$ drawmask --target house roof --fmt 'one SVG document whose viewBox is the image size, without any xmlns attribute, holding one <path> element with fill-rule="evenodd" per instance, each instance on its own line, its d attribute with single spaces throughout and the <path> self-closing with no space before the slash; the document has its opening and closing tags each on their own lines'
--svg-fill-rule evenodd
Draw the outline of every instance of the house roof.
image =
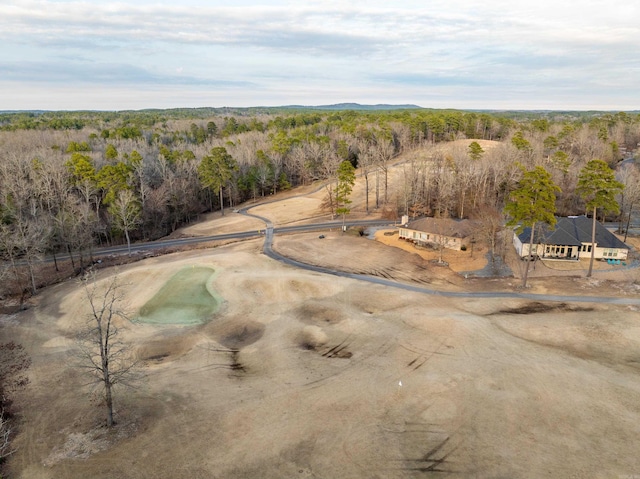
<svg viewBox="0 0 640 479">
<path fill-rule="evenodd" d="M 534 244 L 543 244 L 563 246 L 579 246 L 585 243 L 591 243 L 592 231 L 592 219 L 582 216 L 568 217 L 558 218 L 555 227 L 552 229 L 545 224 L 536 227 L 534 239 Z M 596 221 L 596 235 L 595 240 L 598 247 L 608 248 L 629 249 L 629 247 L 608 230 L 600 223 Z M 531 236 L 531 228 L 527 226 L 518 237 L 523 244 L 530 242 Z"/>
<path fill-rule="evenodd" d="M 451 237 L 465 238 L 471 235 L 473 232 L 475 225 L 472 221 L 466 219 L 460 220 L 442 218 L 425 217 L 409 222 L 406 226 L 406 228 L 412 230 Z"/>
</svg>

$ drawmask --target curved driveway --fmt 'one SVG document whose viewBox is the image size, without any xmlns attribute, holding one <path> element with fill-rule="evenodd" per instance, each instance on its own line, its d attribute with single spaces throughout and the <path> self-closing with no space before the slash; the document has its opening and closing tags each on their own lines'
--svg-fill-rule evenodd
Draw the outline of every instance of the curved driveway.
<svg viewBox="0 0 640 479">
<path fill-rule="evenodd" d="M 441 291 L 408 284 L 377 277 L 346 272 L 300 262 L 279 254 L 272 248 L 275 232 L 280 231 L 285 232 L 298 231 L 307 231 L 311 229 L 320 229 L 321 226 L 326 228 L 328 224 L 284 228 L 274 229 L 272 222 L 267 218 L 249 213 L 250 207 L 240 209 L 239 213 L 253 217 L 265 222 L 266 228 L 263 251 L 266 256 L 285 264 L 310 271 L 368 282 L 414 292 L 445 297 L 468 298 L 495 298 L 518 299 L 541 301 L 602 303 L 628 305 L 640 305 L 640 298 L 632 298 L 597 296 L 571 296 L 509 292 L 459 292 Z M 371 222 L 354 222 L 349 225 L 362 224 L 383 224 L 384 222 L 369 221 Z M 330 223 L 334 226 L 341 225 Z"/>
<path fill-rule="evenodd" d="M 263 251 L 266 256 L 278 261 L 301 269 L 348 278 L 420 293 L 445 297 L 464 298 L 493 298 L 520 299 L 540 301 L 602 303 L 628 305 L 640 305 L 640 298 L 633 298 L 598 296 L 572 296 L 522 293 L 518 292 L 461 292 L 441 291 L 394 281 L 378 277 L 346 272 L 300 262 L 284 256 L 272 249 L 273 239 L 276 233 L 286 233 L 323 230 L 341 227 L 342 223 L 337 221 L 275 228 L 272 222 L 267 218 L 249 212 L 249 210 L 266 203 L 241 208 L 238 213 L 256 218 L 264 222 L 266 227 Z M 249 231 L 209 236 L 156 241 L 131 245 L 131 252 L 148 250 L 221 240 L 232 239 L 246 239 L 259 237 L 259 233 L 253 230 Z M 359 221 L 346 222 L 347 226 L 388 226 L 393 223 L 382 220 L 363 220 Z M 127 252 L 127 246 L 119 246 L 96 249 L 93 253 L 95 257 L 110 254 Z M 67 255 L 60 255 L 58 259 L 64 259 Z M 282 200 L 272 200 L 267 203 L 277 202 Z M 49 258 L 45 261 L 53 261 Z"/>
</svg>

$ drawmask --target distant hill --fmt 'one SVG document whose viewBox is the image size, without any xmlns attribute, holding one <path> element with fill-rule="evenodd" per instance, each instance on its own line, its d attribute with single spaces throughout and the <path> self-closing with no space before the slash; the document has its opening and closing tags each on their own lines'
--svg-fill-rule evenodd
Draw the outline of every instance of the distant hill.
<svg viewBox="0 0 640 479">
<path fill-rule="evenodd" d="M 0 110 L 0 114 L 33 114 L 38 115 L 43 114 L 49 112 L 48 110 Z"/>
<path fill-rule="evenodd" d="M 411 104 L 394 105 L 388 104 L 364 105 L 356 103 L 338 103 L 340 104 L 310 106 L 300 105 L 272 106 L 240 107 L 210 107 L 157 109 L 153 108 L 137 110 L 122 110 L 118 111 L 98 110 L 67 111 L 43 110 L 0 110 L 0 115 L 17 115 L 24 114 L 37 116 L 44 115 L 70 115 L 82 113 L 84 114 L 121 113 L 173 114 L 182 117 L 205 117 L 218 114 L 224 115 L 233 114 L 242 116 L 263 113 L 268 114 L 285 112 L 334 111 L 381 111 L 404 110 L 422 110 L 422 107 Z"/>
<path fill-rule="evenodd" d="M 377 110 L 395 110 L 418 109 L 422 109 L 422 107 L 416 105 L 410 104 L 391 105 L 391 104 L 364 105 L 356 103 L 339 103 L 339 104 L 311 106 L 293 105 L 278 107 L 276 108 L 291 109 L 320 110 L 334 110 L 338 111 L 343 110 L 357 110 L 361 111 L 364 110 L 372 111 Z"/>
<path fill-rule="evenodd" d="M 496 109 L 473 109 L 427 108 L 412 104 L 381 104 L 367 105 L 356 103 L 339 103 L 327 105 L 295 105 L 240 107 L 209 107 L 157 108 L 148 108 L 137 110 L 0 110 L 0 115 L 56 115 L 71 116 L 79 114 L 126 113 L 173 114 L 185 117 L 205 117 L 217 114 L 238 114 L 243 115 L 259 113 L 268 113 L 292 111 L 312 111 L 316 110 L 329 111 L 379 111 L 402 110 L 418 110 L 438 112 L 446 112 L 451 111 L 483 113 L 505 116 L 520 116 L 524 115 L 545 116 L 562 114 L 579 117 L 599 115 L 606 113 L 614 114 L 623 110 L 558 110 Z M 625 113 L 632 115 L 640 115 L 640 110 L 624 110 Z"/>
</svg>

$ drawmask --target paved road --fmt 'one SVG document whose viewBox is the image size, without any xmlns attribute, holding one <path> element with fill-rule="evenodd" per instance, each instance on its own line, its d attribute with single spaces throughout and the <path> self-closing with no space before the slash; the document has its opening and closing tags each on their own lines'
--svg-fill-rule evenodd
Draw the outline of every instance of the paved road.
<svg viewBox="0 0 640 479">
<path fill-rule="evenodd" d="M 536 301 L 603 303 L 629 305 L 640 305 L 640 298 L 603 297 L 599 296 L 572 296 L 532 294 L 512 292 L 459 292 L 441 291 L 394 281 L 382 278 L 334 270 L 327 268 L 302 263 L 279 254 L 271 249 L 265 241 L 265 254 L 270 257 L 286 264 L 311 271 L 343 277 L 396 288 L 408 291 L 444 297 L 463 298 L 489 298 L 524 299 Z"/>
<path fill-rule="evenodd" d="M 208 236 L 193 237 L 137 243 L 131 245 L 131 252 L 138 252 L 203 243 L 214 241 L 234 239 L 245 239 L 256 238 L 263 235 L 256 230 Z M 239 212 L 259 219 L 265 222 L 267 233 L 289 233 L 310 231 L 327 230 L 334 228 L 340 228 L 342 225 L 341 221 L 336 221 L 299 225 L 289 226 L 274 228 L 272 223 L 266 218 L 255 215 L 244 213 L 241 209 Z M 93 252 L 93 257 L 98 257 L 113 254 L 126 254 L 128 251 L 126 244 L 112 247 L 96 248 Z M 349 226 L 388 226 L 394 223 L 387 220 L 361 220 L 345 223 Z M 57 260 L 68 259 L 68 255 L 61 254 L 57 256 Z"/>
<path fill-rule="evenodd" d="M 291 266 L 311 271 L 343 277 L 420 293 L 445 297 L 464 298 L 490 298 L 523 299 L 538 301 L 569 302 L 581 302 L 635 305 L 640 305 L 640 298 L 609 297 L 599 296 L 573 296 L 532 294 L 516 292 L 457 292 L 441 291 L 404 283 L 397 282 L 382 278 L 351 273 L 303 263 L 284 256 L 274 251 L 272 247 L 274 236 L 279 233 L 287 233 L 325 230 L 342 227 L 341 221 L 335 221 L 301 225 L 287 226 L 274 228 L 273 223 L 267 218 L 250 213 L 250 210 L 258 205 L 238 209 L 240 214 L 257 218 L 265 223 L 263 252 L 270 258 Z M 231 239 L 247 239 L 259 237 L 263 234 L 254 230 L 242 232 L 232 233 L 202 237 L 193 237 L 134 244 L 130 247 L 132 252 L 137 252 Z M 127 246 L 97 248 L 93 253 L 93 257 L 127 253 Z M 361 220 L 346 222 L 347 226 L 388 226 L 394 223 L 383 220 Z M 60 255 L 57 259 L 64 259 L 68 256 Z"/>
<path fill-rule="evenodd" d="M 540 294 L 533 294 L 514 292 L 459 292 L 441 291 L 394 281 L 378 277 L 345 272 L 300 262 L 282 255 L 272 249 L 274 234 L 283 230 L 296 231 L 285 228 L 274 229 L 272 223 L 266 218 L 249 213 L 250 207 L 240 211 L 240 213 L 265 221 L 266 231 L 263 252 L 267 256 L 284 264 L 306 270 L 348 278 L 419 293 L 454 298 L 488 298 L 523 299 L 535 301 L 598 303 L 629 305 L 640 305 L 640 298 L 609 297 L 601 296 L 571 296 Z M 305 231 L 305 227 L 301 226 L 299 231 Z M 354 222 L 353 224 L 367 224 L 362 222 Z M 376 221 L 367 223 L 371 225 L 376 224 Z M 312 227 L 321 225 L 308 225 Z"/>
</svg>

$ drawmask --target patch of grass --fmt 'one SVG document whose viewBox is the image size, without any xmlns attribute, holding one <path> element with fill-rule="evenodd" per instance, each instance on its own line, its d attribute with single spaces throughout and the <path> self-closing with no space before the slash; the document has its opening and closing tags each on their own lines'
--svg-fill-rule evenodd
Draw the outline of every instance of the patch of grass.
<svg viewBox="0 0 640 479">
<path fill-rule="evenodd" d="M 182 269 L 171 278 L 140 310 L 137 320 L 143 322 L 157 324 L 201 324 L 208 321 L 217 309 L 219 302 L 206 285 L 214 273 L 212 268 L 194 266 Z"/>
</svg>

